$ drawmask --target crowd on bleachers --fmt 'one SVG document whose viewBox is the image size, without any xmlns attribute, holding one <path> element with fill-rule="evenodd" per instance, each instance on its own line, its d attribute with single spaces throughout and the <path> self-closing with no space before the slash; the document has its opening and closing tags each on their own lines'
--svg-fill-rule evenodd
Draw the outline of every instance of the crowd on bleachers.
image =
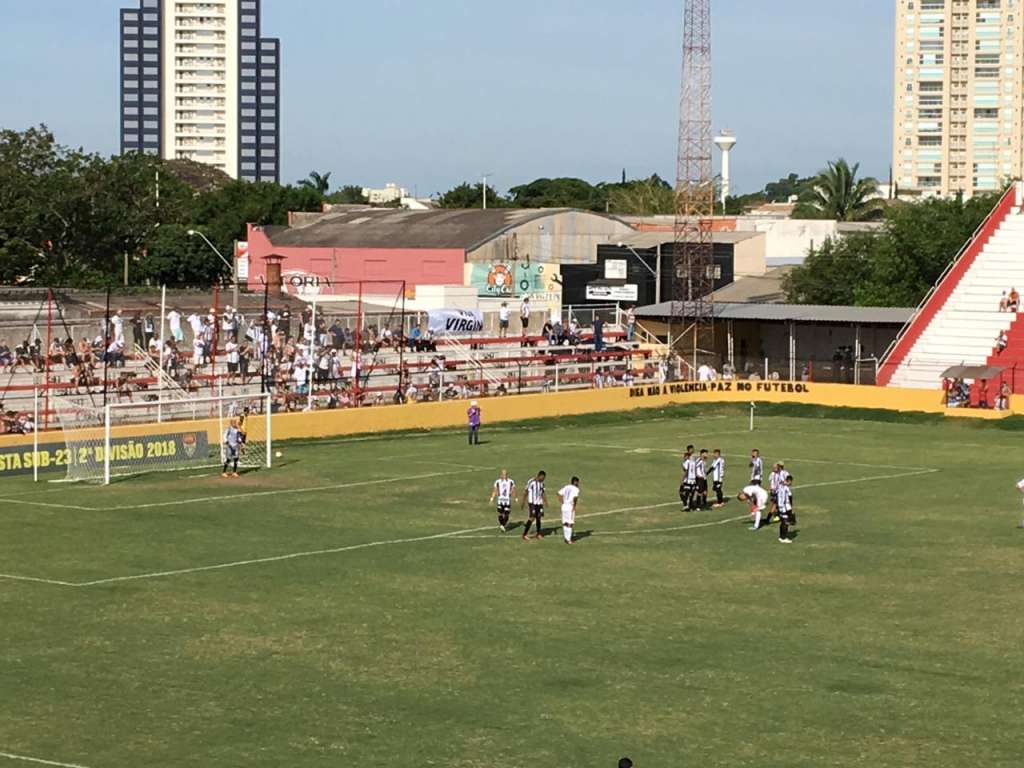
<svg viewBox="0 0 1024 768">
<path fill-rule="evenodd" d="M 473 359 L 439 348 L 452 342 L 415 323 L 409 327 L 396 318 L 379 318 L 355 328 L 354 318 L 316 314 L 308 306 L 294 316 L 286 305 L 248 318 L 234 307 L 185 312 L 175 305 L 166 313 L 164 339 L 160 338 L 161 322 L 151 313 L 118 311 L 97 319 L 95 337 L 54 339 L 46 353 L 38 333 L 11 349 L 0 341 L 0 373 L 46 374 L 51 388 L 59 395 L 85 394 L 103 387 L 115 402 L 157 398 L 158 378 L 191 394 L 212 387 L 243 387 L 272 393 L 274 409 L 338 408 L 506 395 L 515 391 L 548 391 L 560 386 L 629 387 L 639 379 L 668 379 L 668 361 L 635 360 L 632 348 L 607 346 L 623 333 L 608 334 L 600 317 L 586 330 L 571 315 L 563 325 L 561 314 L 551 313 L 537 335 L 529 335 L 524 321 L 521 336 L 492 338 L 471 337 L 464 342 Z M 25 414 L 16 414 L 4 422 L 7 431 L 18 430 Z"/>
</svg>

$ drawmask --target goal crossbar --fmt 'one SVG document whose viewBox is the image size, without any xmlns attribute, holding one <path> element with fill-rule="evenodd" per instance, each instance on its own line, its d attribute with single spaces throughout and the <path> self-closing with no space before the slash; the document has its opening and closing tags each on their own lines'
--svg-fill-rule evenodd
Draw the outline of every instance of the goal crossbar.
<svg viewBox="0 0 1024 768">
<path fill-rule="evenodd" d="M 226 460 L 224 438 L 230 424 L 241 427 L 242 439 L 238 464 L 251 468 L 272 467 L 272 439 L 271 396 L 266 394 L 200 397 L 186 400 L 159 400 L 123 403 L 112 403 L 102 406 L 67 398 L 58 401 L 58 412 L 68 451 L 67 480 L 111 483 L 112 476 L 215 466 Z"/>
</svg>

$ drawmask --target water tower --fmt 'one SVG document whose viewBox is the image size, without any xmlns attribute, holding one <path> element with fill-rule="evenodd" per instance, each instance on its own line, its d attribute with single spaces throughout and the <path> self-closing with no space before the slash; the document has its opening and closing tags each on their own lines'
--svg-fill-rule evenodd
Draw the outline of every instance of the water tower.
<svg viewBox="0 0 1024 768">
<path fill-rule="evenodd" d="M 714 140 L 715 145 L 720 149 L 722 154 L 721 171 L 721 202 L 724 206 L 727 198 L 730 193 L 730 154 L 737 141 L 736 137 L 729 131 L 723 130 L 720 135 L 716 136 Z"/>
</svg>

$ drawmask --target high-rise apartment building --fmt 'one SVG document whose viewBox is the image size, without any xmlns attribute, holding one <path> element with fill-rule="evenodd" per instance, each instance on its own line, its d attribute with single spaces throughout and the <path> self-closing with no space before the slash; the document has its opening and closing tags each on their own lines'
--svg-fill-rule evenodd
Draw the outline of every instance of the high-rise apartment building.
<svg viewBox="0 0 1024 768">
<path fill-rule="evenodd" d="M 261 37 L 261 0 L 138 0 L 138 7 L 120 11 L 121 40 L 121 151 L 157 154 L 165 159 L 187 159 L 209 164 L 245 181 L 280 181 L 280 40 Z"/>
<path fill-rule="evenodd" d="M 893 175 L 900 191 L 934 195 L 972 194 L 998 189 L 1004 179 L 1021 177 L 1022 169 L 1024 58 L 1024 17 L 1021 0 L 896 0 L 895 90 Z"/>
</svg>

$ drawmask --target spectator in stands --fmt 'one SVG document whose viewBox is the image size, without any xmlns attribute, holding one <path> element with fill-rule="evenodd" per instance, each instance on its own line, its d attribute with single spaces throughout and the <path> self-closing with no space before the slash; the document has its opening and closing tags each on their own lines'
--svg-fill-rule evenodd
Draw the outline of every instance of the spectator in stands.
<svg viewBox="0 0 1024 768">
<path fill-rule="evenodd" d="M 1011 290 L 1008 298 L 1009 302 L 1009 311 L 1013 312 L 1017 312 L 1020 304 L 1020 295 L 1014 286 Z"/>
<path fill-rule="evenodd" d="M 197 311 L 193 311 L 186 319 L 189 324 L 193 334 L 193 340 L 201 337 L 203 329 L 203 322 L 202 318 Z"/>
<path fill-rule="evenodd" d="M 124 323 L 123 310 L 118 309 L 115 314 L 111 319 L 111 324 L 115 341 L 120 341 L 124 346 Z"/>
<path fill-rule="evenodd" d="M 121 338 L 114 338 L 107 347 L 105 361 L 109 367 L 119 367 L 123 368 L 125 364 L 124 349 L 124 341 L 123 334 Z"/>
<path fill-rule="evenodd" d="M 522 333 L 524 339 L 528 334 L 531 310 L 529 296 L 525 296 L 522 301 L 520 308 L 520 317 Z"/>
<path fill-rule="evenodd" d="M 140 312 L 136 311 L 132 316 L 130 322 L 133 338 L 133 343 L 141 349 L 145 350 L 148 346 L 143 333 L 143 322 Z"/>
<path fill-rule="evenodd" d="M 600 314 L 595 313 L 593 323 L 593 336 L 594 350 L 599 353 L 603 351 L 605 347 L 603 334 L 604 332 L 604 322 Z"/>
<path fill-rule="evenodd" d="M 1007 292 L 1003 291 L 999 303 L 998 312 L 1005 312 L 1009 311 L 1009 300 Z"/>
<path fill-rule="evenodd" d="M 626 323 L 626 341 L 630 343 L 634 341 L 635 337 L 636 321 L 635 308 L 631 306 L 627 309 L 625 321 Z"/>
<path fill-rule="evenodd" d="M 150 312 L 145 315 L 143 323 L 143 330 L 146 346 L 152 338 L 157 335 L 157 324 L 154 315 Z"/>
<path fill-rule="evenodd" d="M 176 343 L 184 340 L 184 336 L 181 325 L 182 319 L 182 315 L 177 306 L 174 306 L 166 317 L 170 334 Z"/>
<path fill-rule="evenodd" d="M 499 330 L 498 334 L 499 338 L 506 338 L 507 336 L 509 324 L 509 314 L 510 314 L 507 302 L 503 301 L 499 309 Z"/>
<path fill-rule="evenodd" d="M 64 348 L 60 341 L 54 338 L 51 342 L 48 352 L 49 362 L 51 366 L 61 365 L 65 364 Z"/>
<path fill-rule="evenodd" d="M 603 389 L 605 385 L 605 381 L 604 377 L 601 373 L 600 370 L 596 370 L 593 376 L 593 384 L 595 389 Z"/>
<path fill-rule="evenodd" d="M 1003 382 L 1000 386 L 996 402 L 996 409 L 1003 411 L 1008 410 L 1009 406 L 1009 400 L 1011 392 L 1009 384 L 1007 382 Z"/>
<path fill-rule="evenodd" d="M 1001 354 L 1008 347 L 1008 336 L 1005 330 L 1000 332 L 996 338 L 995 343 L 997 353 Z"/>
<path fill-rule="evenodd" d="M 5 342 L 0 342 L 0 370 L 5 369 L 12 370 L 14 363 L 14 357 L 12 352 Z"/>
</svg>

